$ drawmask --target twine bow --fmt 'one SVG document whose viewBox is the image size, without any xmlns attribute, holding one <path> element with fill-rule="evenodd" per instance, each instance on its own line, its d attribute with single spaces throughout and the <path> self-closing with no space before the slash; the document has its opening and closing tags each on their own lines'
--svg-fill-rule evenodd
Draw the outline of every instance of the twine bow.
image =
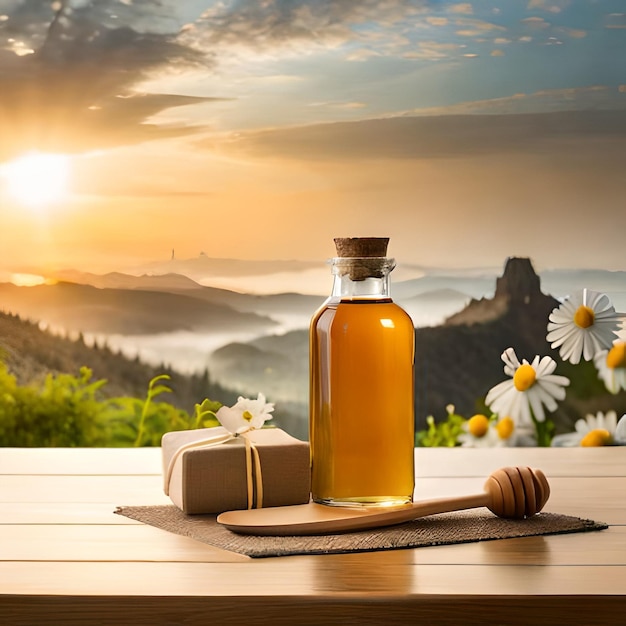
<svg viewBox="0 0 626 626">
<path fill-rule="evenodd" d="M 172 475 L 175 464 L 179 457 L 185 452 L 192 449 L 201 449 L 214 447 L 235 439 L 239 437 L 243 439 L 245 446 L 246 472 L 247 500 L 247 509 L 262 508 L 263 504 L 263 487 L 261 465 L 258 449 L 250 439 L 246 436 L 253 428 L 242 433 L 234 434 L 229 432 L 181 445 L 171 457 L 164 475 L 164 493 L 169 496 Z M 255 482 L 256 484 L 256 504 L 255 501 Z"/>
</svg>

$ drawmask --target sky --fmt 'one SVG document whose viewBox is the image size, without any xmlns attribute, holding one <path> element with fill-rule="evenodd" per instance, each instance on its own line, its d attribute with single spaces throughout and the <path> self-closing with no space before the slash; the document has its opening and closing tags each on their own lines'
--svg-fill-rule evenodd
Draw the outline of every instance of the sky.
<svg viewBox="0 0 626 626">
<path fill-rule="evenodd" d="M 324 260 L 333 255 L 333 237 L 390 236 L 390 252 L 398 261 L 428 267 L 500 267 L 508 256 L 530 257 L 538 268 L 624 269 L 626 217 L 626 5 L 625 0 L 479 0 L 472 2 L 413 0 L 55 0 L 0 0 L 0 272 L 42 273 L 63 267 L 103 273 L 169 257 L 192 258 L 201 253 L 218 258 Z"/>
</svg>

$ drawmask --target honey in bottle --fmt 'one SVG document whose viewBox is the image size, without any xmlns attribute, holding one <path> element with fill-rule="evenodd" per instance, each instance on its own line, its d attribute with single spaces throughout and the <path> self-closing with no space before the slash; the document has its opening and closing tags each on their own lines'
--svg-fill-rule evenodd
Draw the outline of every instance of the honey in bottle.
<svg viewBox="0 0 626 626">
<path fill-rule="evenodd" d="M 395 265 L 394 259 L 386 257 L 388 238 L 349 238 L 335 240 L 338 256 L 332 259 L 333 286 L 331 295 L 312 318 L 310 328 L 310 429 L 312 496 L 315 502 L 343 506 L 391 506 L 412 502 L 414 486 L 414 325 L 408 314 L 391 299 L 389 288 L 389 274 Z"/>
</svg>

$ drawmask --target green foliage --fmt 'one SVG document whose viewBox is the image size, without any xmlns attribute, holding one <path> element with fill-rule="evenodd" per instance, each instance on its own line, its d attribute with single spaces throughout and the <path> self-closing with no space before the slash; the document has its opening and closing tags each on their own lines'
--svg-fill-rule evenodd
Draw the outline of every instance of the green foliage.
<svg viewBox="0 0 626 626">
<path fill-rule="evenodd" d="M 22 447 L 44 446 L 61 447 L 90 446 L 104 445 L 103 432 L 103 421 L 109 409 L 107 402 L 100 401 L 97 397 L 98 391 L 107 381 L 91 381 L 91 371 L 84 366 L 77 377 L 66 374 L 47 375 L 42 384 L 19 386 L 4 364 L 0 362 L 0 445 Z"/>
<path fill-rule="evenodd" d="M 558 362 L 558 368 L 556 373 L 566 376 L 570 381 L 567 393 L 572 396 L 583 399 L 594 398 L 606 393 L 606 389 L 602 380 L 599 376 L 593 361 L 582 361 L 577 364 L 572 364 L 566 361 Z"/>
<path fill-rule="evenodd" d="M 162 394 L 171 392 L 170 387 L 161 383 L 171 378 L 165 374 L 156 376 L 149 381 L 145 398 L 123 396 L 106 399 L 101 392 L 107 380 L 92 380 L 92 371 L 86 367 L 81 368 L 78 376 L 67 374 L 47 375 L 42 382 L 19 385 L 4 363 L 0 362 L 0 447 L 28 447 L 159 446 L 164 432 L 219 425 L 214 414 L 222 404 L 207 399 L 196 405 L 193 417 L 184 410 L 156 399 Z"/>
<path fill-rule="evenodd" d="M 537 446 L 542 447 L 550 447 L 553 438 L 555 434 L 555 427 L 554 423 L 550 417 L 545 417 L 544 421 L 538 421 L 533 414 L 531 408 L 531 418 L 534 426 L 537 442 Z"/>
<path fill-rule="evenodd" d="M 134 398 L 132 405 L 136 408 L 140 408 L 139 419 L 139 423 L 136 436 L 133 443 L 135 447 L 140 446 L 144 438 L 144 433 L 146 425 L 146 420 L 149 414 L 152 402 L 154 398 L 162 393 L 171 393 L 171 389 L 164 385 L 156 385 L 161 380 L 170 380 L 171 376 L 164 374 L 155 377 L 150 380 L 146 397 L 144 401 L 138 405 Z"/>
<path fill-rule="evenodd" d="M 416 432 L 416 446 L 429 447 L 454 447 L 460 445 L 458 441 L 458 437 L 463 431 L 462 425 L 467 421 L 460 415 L 450 412 L 444 421 L 436 423 L 433 416 L 428 416 L 426 419 L 428 425 L 427 429 Z"/>
<path fill-rule="evenodd" d="M 86 344 L 83 335 L 64 336 L 40 329 L 35 323 L 20 319 L 19 316 L 0 311 L 0 358 L 20 385 L 29 384 L 34 381 L 42 381 L 48 373 L 78 373 L 82 365 L 88 365 L 94 379 L 105 379 L 107 383 L 98 390 L 99 399 L 124 397 L 145 398 L 147 381 L 161 374 L 172 375 L 171 393 L 167 393 L 167 402 L 188 412 L 193 413 L 194 404 L 205 397 L 218 398 L 229 406 L 235 402 L 240 392 L 223 387 L 211 379 L 207 368 L 201 373 L 184 374 L 174 371 L 164 363 L 156 367 L 142 362 L 139 357 L 127 358 L 123 353 L 113 350 L 104 342 L 97 344 L 97 349 Z"/>
<path fill-rule="evenodd" d="M 194 428 L 205 428 L 219 426 L 219 422 L 217 419 L 216 414 L 222 404 L 216 401 L 206 399 L 200 404 L 196 404 L 194 408 L 195 412 L 194 423 Z"/>
</svg>

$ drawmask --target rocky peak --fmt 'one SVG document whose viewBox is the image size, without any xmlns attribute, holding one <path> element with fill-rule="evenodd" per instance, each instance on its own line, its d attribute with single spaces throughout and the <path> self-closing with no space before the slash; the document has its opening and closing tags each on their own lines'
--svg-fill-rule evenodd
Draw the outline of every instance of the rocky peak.
<svg viewBox="0 0 626 626">
<path fill-rule="evenodd" d="M 531 262 L 529 258 L 509 257 L 506 262 L 503 274 L 496 282 L 495 299 L 504 298 L 510 302 L 522 302 L 527 303 L 534 299 L 537 295 L 542 295 L 540 287 L 540 278 L 535 272 Z"/>
<path fill-rule="evenodd" d="M 478 300 L 472 300 L 465 309 L 447 318 L 445 325 L 468 325 L 478 323 L 484 323 L 501 318 L 506 315 L 516 315 L 533 316 L 538 319 L 547 318 L 549 313 L 558 303 L 553 297 L 543 294 L 540 288 L 540 279 L 528 258 L 509 257 L 506 262 L 503 275 L 496 280 L 496 290 L 493 298 L 482 298 Z"/>
</svg>

